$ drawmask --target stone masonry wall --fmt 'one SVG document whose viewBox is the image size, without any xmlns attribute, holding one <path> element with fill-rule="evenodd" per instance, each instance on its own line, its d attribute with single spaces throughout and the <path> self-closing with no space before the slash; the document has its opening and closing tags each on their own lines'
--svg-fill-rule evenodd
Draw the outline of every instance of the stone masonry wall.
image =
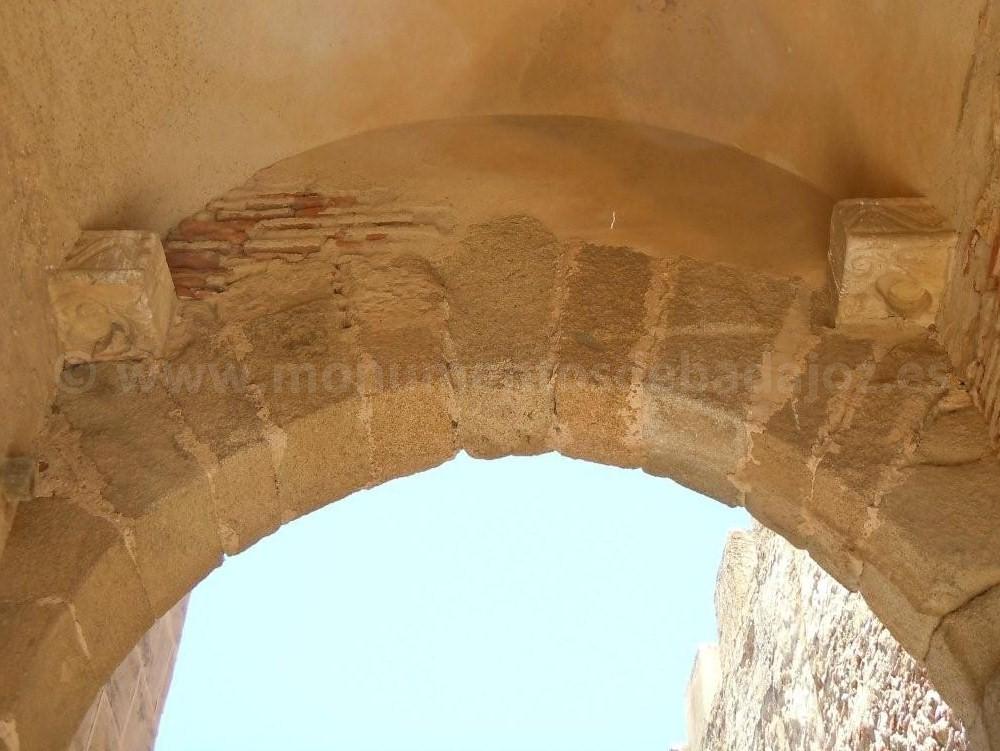
<svg viewBox="0 0 1000 751">
<path fill-rule="evenodd" d="M 172 676 L 187 608 L 186 598 L 154 624 L 154 625 L 122 663 L 98 694 L 69 747 L 69 751 L 152 751 Z"/>
<path fill-rule="evenodd" d="M 759 526 L 750 531 L 731 534 L 719 573 L 716 600 L 719 617 L 720 658 L 722 677 L 719 690 L 710 706 L 688 707 L 688 717 L 706 716 L 704 726 L 689 728 L 689 751 L 970 751 L 964 727 L 928 681 L 925 670 L 900 647 L 857 594 L 850 593 L 821 570 L 804 552 L 796 549 L 775 534 Z"/>
<path fill-rule="evenodd" d="M 992 126 L 988 135 L 989 151 L 983 162 L 990 168 L 983 184 L 969 216 L 960 218 L 958 225 L 965 228 L 952 264 L 947 312 L 942 321 L 942 334 L 958 372 L 967 382 L 974 401 L 986 416 L 993 439 L 1000 444 L 1000 77 L 996 77 L 994 86 L 990 122 Z"/>
</svg>

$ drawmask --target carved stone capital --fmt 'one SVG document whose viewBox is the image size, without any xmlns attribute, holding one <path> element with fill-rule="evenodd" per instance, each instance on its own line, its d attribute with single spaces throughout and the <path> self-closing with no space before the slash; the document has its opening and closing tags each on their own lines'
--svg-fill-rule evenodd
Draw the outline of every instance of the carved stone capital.
<svg viewBox="0 0 1000 751">
<path fill-rule="evenodd" d="M 76 245 L 61 267 L 52 273 L 49 280 L 50 297 L 65 359 L 68 364 L 153 357 L 161 354 L 173 313 L 176 297 L 160 240 L 155 233 L 136 231 L 88 231 L 83 233 Z"/>
<path fill-rule="evenodd" d="M 833 212 L 829 253 L 829 270 L 837 324 L 865 323 L 893 317 L 901 317 L 925 326 L 933 325 L 941 302 L 950 256 L 957 239 L 956 233 L 926 200 L 918 198 L 896 199 L 855 199 L 839 202 Z"/>
</svg>

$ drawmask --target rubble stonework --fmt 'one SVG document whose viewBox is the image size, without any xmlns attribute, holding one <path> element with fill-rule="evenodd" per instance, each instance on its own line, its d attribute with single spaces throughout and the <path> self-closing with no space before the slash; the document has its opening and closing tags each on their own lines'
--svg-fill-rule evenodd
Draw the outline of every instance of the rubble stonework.
<svg viewBox="0 0 1000 751">
<path fill-rule="evenodd" d="M 689 751 L 975 751 L 959 718 L 929 682 L 926 670 L 900 646 L 858 595 L 850 593 L 819 568 L 804 551 L 797 550 L 773 533 L 757 525 L 753 530 L 731 534 L 719 573 L 717 591 L 721 676 L 715 696 L 689 692 Z M 742 593 L 739 603 L 727 595 L 734 591 Z"/>
</svg>

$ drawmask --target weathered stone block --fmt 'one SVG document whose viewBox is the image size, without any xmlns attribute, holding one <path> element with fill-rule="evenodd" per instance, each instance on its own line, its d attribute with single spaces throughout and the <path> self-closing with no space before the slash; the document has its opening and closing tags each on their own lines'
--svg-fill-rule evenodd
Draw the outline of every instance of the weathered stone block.
<svg viewBox="0 0 1000 751">
<path fill-rule="evenodd" d="M 447 291 L 450 311 L 448 330 L 454 347 L 460 444 L 472 455 L 489 459 L 510 454 L 538 454 L 548 449 L 548 437 L 552 422 L 552 411 L 550 347 L 555 326 L 557 299 L 557 281 L 562 251 L 556 238 L 534 218 L 514 216 L 472 228 L 461 246 L 436 269 Z"/>
<path fill-rule="evenodd" d="M 861 199 L 842 201 L 835 206 L 832 219 L 829 264 L 837 324 L 863 323 L 899 316 L 926 326 L 933 323 L 941 302 L 950 256 L 957 239 L 956 233 L 946 225 L 945 219 L 923 198 Z"/>
<path fill-rule="evenodd" d="M 448 314 L 444 291 L 427 260 L 409 253 L 382 252 L 340 256 L 339 295 L 357 333 L 360 361 L 364 364 L 358 379 L 364 395 L 375 483 L 434 467 L 455 456 L 457 448 L 453 418 L 453 396 L 446 353 L 446 319 Z"/>
<path fill-rule="evenodd" d="M 928 671 L 935 684 L 963 716 L 975 717 L 993 679 L 1000 671 L 1000 587 L 995 586 L 971 600 L 962 607 L 946 616 L 934 634 L 926 660 Z"/>
<path fill-rule="evenodd" d="M 905 593 L 871 561 L 866 561 L 859 581 L 859 589 L 869 606 L 893 635 L 910 653 L 919 657 L 926 655 L 932 635 L 939 622 L 939 617 L 922 612 L 916 609 Z"/>
<path fill-rule="evenodd" d="M 177 385 L 183 379 L 190 384 L 198 384 L 197 388 L 174 389 L 174 398 L 190 432 L 182 431 L 183 447 L 197 459 L 211 479 L 215 512 L 226 554 L 233 555 L 245 549 L 262 537 L 276 530 L 280 523 L 274 464 L 267 426 L 259 414 L 260 407 L 251 391 L 248 368 L 228 346 L 226 333 L 239 339 L 239 333 L 217 331 L 217 335 L 194 343 L 169 364 L 169 373 Z M 190 324 L 205 332 L 211 322 L 195 315 Z"/>
<path fill-rule="evenodd" d="M 934 403 L 946 391 L 947 357 L 928 336 L 922 334 L 916 338 L 898 342 L 872 367 L 862 362 L 852 379 L 853 383 L 843 405 L 843 413 L 836 427 L 830 430 L 825 454 L 817 468 L 813 494 L 809 508 L 814 519 L 843 540 L 857 540 L 870 520 L 870 509 L 878 505 L 879 499 L 895 468 L 902 460 L 908 444 L 914 441 Z"/>
<path fill-rule="evenodd" d="M 57 404 L 71 426 L 79 432 L 84 453 L 108 482 L 101 490 L 102 502 L 120 516 L 133 540 L 135 559 L 155 617 L 167 611 L 195 584 L 221 562 L 222 551 L 217 522 L 213 510 L 212 490 L 207 472 L 182 446 L 185 428 L 168 384 L 153 383 L 141 388 L 131 383 L 125 368 L 108 364 L 95 367 L 94 389 L 82 395 L 68 395 Z"/>
<path fill-rule="evenodd" d="M 972 464 L 956 466 L 921 465 L 902 470 L 899 483 L 885 498 L 878 510 L 877 526 L 861 547 L 860 553 L 867 562 L 876 567 L 900 589 L 915 609 L 928 614 L 944 615 L 1000 580 L 1000 529 L 996 522 L 1000 515 L 999 463 L 993 459 Z"/>
<path fill-rule="evenodd" d="M 748 438 L 745 421 L 726 410 L 664 389 L 655 385 L 646 385 L 643 410 L 642 435 L 644 450 L 643 469 L 652 475 L 668 477 L 693 490 L 730 505 L 739 505 L 742 501 L 742 492 L 731 479 L 748 448 Z"/>
<path fill-rule="evenodd" d="M 327 407 L 282 425 L 286 442 L 282 460 L 277 471 L 280 504 L 284 521 L 296 518 L 372 484 L 373 476 L 367 430 L 363 418 L 364 406 L 359 395 L 331 403 Z"/>
<path fill-rule="evenodd" d="M 733 506 L 745 502 L 744 487 L 735 477 L 749 456 L 751 415 L 755 390 L 798 293 L 793 283 L 723 265 L 681 259 L 672 264 L 671 287 L 660 324 L 665 333 L 651 350 L 643 393 L 642 425 L 644 452 L 643 468 L 652 474 L 669 476 L 686 486 Z"/>
<path fill-rule="evenodd" d="M 172 317 L 176 298 L 160 239 L 154 233 L 135 231 L 88 231 L 83 234 L 61 268 L 49 277 L 49 292 L 62 348 L 67 362 L 72 363 L 142 358 L 161 354 Z"/>
<path fill-rule="evenodd" d="M 753 438 L 753 460 L 745 465 L 739 479 L 747 489 L 746 505 L 756 517 L 797 545 L 807 546 L 805 535 L 810 532 L 808 504 L 812 495 L 816 463 L 823 454 L 825 437 L 837 430 L 843 418 L 848 398 L 863 378 L 864 364 L 874 364 L 872 345 L 869 341 L 848 339 L 837 334 L 825 334 L 812 352 L 808 355 L 789 401 L 770 418 L 763 433 Z"/>
<path fill-rule="evenodd" d="M 643 254 L 618 248 L 587 246 L 578 253 L 567 283 L 568 289 L 559 324 L 561 338 L 557 344 L 557 365 L 554 382 L 559 451 L 570 456 L 627 467 L 638 466 L 641 461 L 641 446 L 639 438 L 640 371 L 636 352 L 644 336 L 648 336 L 647 309 L 653 305 L 654 260 Z"/>
<path fill-rule="evenodd" d="M 359 352 L 356 342 L 357 328 L 338 300 L 326 297 L 259 318 L 245 328 L 249 350 L 245 361 L 249 379 L 262 393 L 277 451 L 275 459 L 278 489 L 278 506 L 286 522 L 369 485 L 373 481 L 367 427 L 364 421 L 364 404 L 359 391 Z"/>
<path fill-rule="evenodd" d="M 0 603 L 0 678 L 0 717 L 14 719 L 20 750 L 63 748 L 101 686 L 81 646 L 71 610 L 62 603 Z"/>
<path fill-rule="evenodd" d="M 0 481 L 2 481 L 2 494 L 9 502 L 18 503 L 31 500 L 34 496 L 37 473 L 37 461 L 30 457 L 10 457 L 0 461 Z"/>
</svg>

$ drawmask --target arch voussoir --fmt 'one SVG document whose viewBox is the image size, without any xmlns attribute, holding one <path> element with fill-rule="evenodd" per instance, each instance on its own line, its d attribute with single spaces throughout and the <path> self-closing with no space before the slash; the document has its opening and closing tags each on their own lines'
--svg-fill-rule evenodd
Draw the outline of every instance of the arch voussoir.
<svg viewBox="0 0 1000 751">
<path fill-rule="evenodd" d="M 472 227 L 459 245 L 435 269 L 447 293 L 449 315 L 447 324 L 451 355 L 449 363 L 455 383 L 459 444 L 472 455 L 487 458 L 516 454 L 538 454 L 551 449 L 550 438 L 553 422 L 553 400 L 550 382 L 554 365 L 550 352 L 558 314 L 563 251 L 557 238 L 536 219 L 516 215 Z"/>
<path fill-rule="evenodd" d="M 81 451 L 106 483 L 99 493 L 99 504 L 120 526 L 136 564 L 155 618 L 165 613 L 199 581 L 221 563 L 223 554 L 208 475 L 197 461 L 183 446 L 181 436 L 186 429 L 169 389 L 155 378 L 136 382 L 116 363 L 94 366 L 94 387 L 85 393 L 62 395 L 55 407 L 79 437 Z"/>
<path fill-rule="evenodd" d="M 1000 620 L 1000 584 L 997 584 L 946 615 L 932 636 L 926 662 L 929 674 L 937 687 L 959 713 L 968 727 L 973 747 L 996 748 L 1000 739 L 1000 718 L 997 714 L 997 687 L 1000 682 L 1000 640 L 996 639 L 997 625 Z"/>
<path fill-rule="evenodd" d="M 636 467 L 642 465 L 642 380 L 645 373 L 644 356 L 652 340 L 665 289 L 666 265 L 640 253 L 627 249 L 585 245 L 574 252 L 568 268 L 555 345 L 555 372 L 554 376 L 555 448 L 567 456 L 623 467 Z"/>
<path fill-rule="evenodd" d="M 434 467 L 453 457 L 458 452 L 458 417 L 449 359 L 448 309 L 446 293 L 431 262 L 413 252 L 388 252 L 344 254 L 337 265 L 341 283 L 335 293 L 343 298 L 348 327 L 354 327 L 359 355 L 355 370 L 365 405 L 364 418 L 375 482 L 379 482 Z"/>
<path fill-rule="evenodd" d="M 643 394 L 644 469 L 653 474 L 667 476 L 715 499 L 737 506 L 743 504 L 745 491 L 736 478 L 751 448 L 750 424 L 766 355 L 772 351 L 800 294 L 796 280 L 779 279 L 723 265 L 682 258 L 671 264 L 669 291 L 662 310 L 656 338 L 649 355 L 649 366 Z"/>
</svg>

